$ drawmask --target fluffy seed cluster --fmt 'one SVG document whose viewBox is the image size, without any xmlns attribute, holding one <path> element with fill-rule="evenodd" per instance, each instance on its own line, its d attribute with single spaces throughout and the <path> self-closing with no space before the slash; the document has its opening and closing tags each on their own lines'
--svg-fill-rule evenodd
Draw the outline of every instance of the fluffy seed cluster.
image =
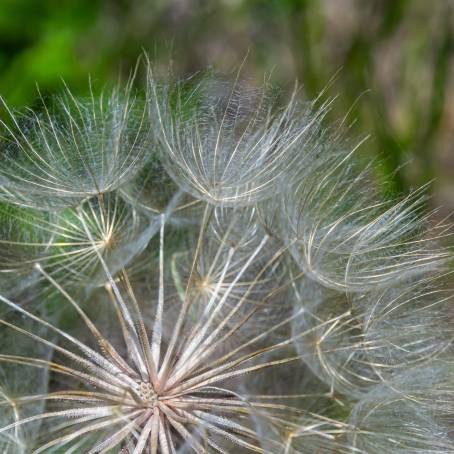
<svg viewBox="0 0 454 454">
<path fill-rule="evenodd" d="M 450 232 L 448 222 L 434 223 L 422 189 L 399 199 L 384 199 L 373 180 L 373 166 L 361 167 L 360 142 L 352 142 L 344 136 L 345 124 L 325 125 L 330 102 L 301 102 L 296 91 L 287 103 L 279 104 L 267 86 L 257 90 L 241 80 L 206 74 L 176 83 L 159 83 L 148 64 L 147 90 L 143 93 L 129 84 L 81 100 L 70 93 L 44 103 L 38 111 L 12 112 L 7 106 L 0 152 L 0 447 L 2 453 L 139 453 L 402 454 L 454 453 L 454 316 L 449 267 L 450 251 L 439 245 Z"/>
</svg>

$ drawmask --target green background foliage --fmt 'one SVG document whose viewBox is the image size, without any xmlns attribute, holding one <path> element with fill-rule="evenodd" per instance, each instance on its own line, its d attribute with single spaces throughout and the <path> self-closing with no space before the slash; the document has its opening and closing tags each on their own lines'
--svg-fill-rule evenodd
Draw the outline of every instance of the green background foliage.
<svg viewBox="0 0 454 454">
<path fill-rule="evenodd" d="M 76 93 L 85 93 L 88 87 L 87 74 L 100 85 L 129 73 L 143 50 L 148 52 L 156 68 L 183 77 L 211 65 L 223 71 L 235 70 L 246 56 L 245 71 L 248 77 L 261 82 L 264 73 L 271 74 L 272 81 L 291 91 L 295 78 L 302 85 L 304 95 L 310 99 L 326 88 L 327 95 L 337 97 L 331 115 L 333 119 L 342 119 L 347 112 L 354 134 L 371 134 L 364 151 L 365 160 L 376 159 L 384 175 L 391 176 L 388 188 L 391 193 L 405 191 L 435 179 L 432 188 L 435 194 L 434 203 L 445 205 L 447 212 L 454 208 L 454 151 L 452 147 L 454 133 L 453 72 L 454 21 L 452 0 L 229 0 L 1 0 L 0 5 L 0 94 L 14 107 L 33 105 L 37 97 L 36 83 L 44 96 L 62 89 L 62 78 Z"/>
</svg>

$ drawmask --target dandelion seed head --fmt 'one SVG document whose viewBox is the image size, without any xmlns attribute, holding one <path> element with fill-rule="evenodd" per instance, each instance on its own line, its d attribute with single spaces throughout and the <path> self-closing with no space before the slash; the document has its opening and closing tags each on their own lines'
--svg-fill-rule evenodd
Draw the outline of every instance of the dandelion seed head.
<svg viewBox="0 0 454 454">
<path fill-rule="evenodd" d="M 150 224 L 144 215 L 137 212 L 134 207 L 125 203 L 117 194 L 109 194 L 102 197 L 88 199 L 75 208 L 66 208 L 52 211 L 49 215 L 39 211 L 32 211 L 31 215 L 24 215 L 24 209 L 5 205 L 6 220 L 3 234 L 0 239 L 0 247 L 5 252 L 4 273 L 30 273 L 36 264 L 43 264 L 53 276 L 64 275 L 67 281 L 77 283 L 89 278 L 98 285 L 104 285 L 105 275 L 102 271 L 96 254 L 101 253 L 114 273 L 120 268 L 128 265 L 132 258 L 143 250 L 151 238 L 159 229 L 159 221 Z M 11 227 L 20 223 L 23 227 L 18 229 Z"/>
<path fill-rule="evenodd" d="M 287 170 L 296 162 L 300 165 L 310 157 L 312 149 L 311 139 L 324 113 L 324 108 L 317 110 L 309 105 L 304 107 L 299 104 L 295 95 L 284 109 L 276 108 L 266 95 L 266 90 L 250 93 L 237 78 L 224 89 L 218 90 L 212 95 L 213 85 L 203 79 L 192 87 L 177 86 L 173 87 L 159 85 L 150 72 L 149 80 L 150 111 L 153 119 L 158 119 L 157 139 L 165 167 L 176 183 L 195 197 L 218 206 L 245 206 L 270 197 Z"/>
<path fill-rule="evenodd" d="M 40 115 L 30 111 L 15 114 L 4 104 L 10 116 L 12 127 L 3 121 L 5 136 L 2 145 L 0 179 L 0 198 L 19 205 L 40 208 L 59 208 L 73 206 L 87 198 L 110 192 L 132 178 L 141 168 L 145 160 L 151 132 L 143 102 L 133 92 L 129 84 L 126 90 L 116 89 L 96 100 L 93 96 L 86 100 L 76 99 L 69 89 L 64 97 L 54 100 L 52 109 L 43 101 L 44 113 Z"/>
<path fill-rule="evenodd" d="M 268 414 L 269 410 L 251 398 L 243 397 L 234 382 L 243 375 L 293 360 L 292 358 L 258 360 L 263 354 L 284 347 L 289 342 L 279 343 L 265 348 L 258 346 L 265 333 L 252 332 L 230 352 L 222 348 L 248 319 L 232 321 L 234 316 L 246 303 L 251 304 L 242 293 L 231 301 L 229 310 L 218 320 L 214 317 L 227 303 L 237 284 L 266 244 L 265 238 L 247 260 L 237 251 L 230 249 L 229 258 L 221 261 L 224 272 L 217 282 L 211 296 L 197 318 L 189 317 L 190 305 L 195 304 L 193 293 L 188 291 L 180 306 L 177 321 L 168 334 L 162 331 L 167 325 L 163 322 L 165 298 L 162 280 L 164 276 L 164 218 L 161 216 L 160 241 L 160 282 L 152 328 L 146 326 L 128 277 L 123 271 L 115 281 L 93 239 L 92 243 L 109 279 L 106 289 L 115 310 L 123 339 L 126 356 L 122 355 L 91 321 L 79 305 L 42 266 L 37 269 L 64 297 L 81 318 L 98 345 L 92 348 L 74 337 L 38 318 L 36 322 L 46 326 L 63 338 L 65 344 L 57 345 L 11 324 L 7 327 L 52 346 L 67 361 L 43 363 L 37 359 L 25 358 L 21 360 L 33 367 L 48 366 L 54 374 L 68 376 L 67 389 L 55 392 L 46 411 L 32 419 L 22 419 L 1 429 L 1 433 L 37 420 L 60 427 L 58 434 L 50 429 L 36 452 L 62 447 L 91 446 L 88 452 L 98 452 L 118 446 L 125 449 L 131 446 L 140 451 L 146 448 L 165 450 L 172 444 L 177 448 L 183 441 L 198 453 L 204 443 L 216 450 L 223 445 L 260 451 L 260 441 L 252 425 L 243 420 L 245 416 Z M 26 317 L 35 319 L 31 313 L 22 310 L 8 299 L 2 298 L 3 303 L 23 313 Z M 236 270 L 234 280 L 224 279 L 231 266 Z M 22 361 L 17 358 L 4 355 L 3 361 Z M 220 244 L 216 256 L 220 257 L 226 244 Z M 267 330 L 271 334 L 277 327 L 268 325 Z M 198 261 L 202 250 L 193 253 Z M 254 287 L 254 282 L 240 285 Z M 234 261 L 239 253 L 239 263 Z"/>
<path fill-rule="evenodd" d="M 355 406 L 348 422 L 355 428 L 351 431 L 350 440 L 352 447 L 360 452 L 376 453 L 387 452 L 402 454 L 423 454 L 447 453 L 452 452 L 452 442 L 448 435 L 448 429 L 438 422 L 435 416 L 410 400 L 403 398 L 385 386 L 381 386 L 372 391 L 366 398 Z"/>
<path fill-rule="evenodd" d="M 323 285 L 337 290 L 362 292 L 425 273 L 435 269 L 443 268 L 449 258 L 447 251 L 437 246 L 437 240 L 448 234 L 450 227 L 445 222 L 431 226 L 430 232 L 425 225 L 431 214 L 423 214 L 424 198 L 421 189 L 399 201 L 384 201 L 377 195 L 369 169 L 357 170 L 349 163 L 359 143 L 348 152 L 332 152 L 330 162 L 326 162 L 296 179 L 294 184 L 290 185 L 284 201 L 285 213 L 282 219 L 282 230 L 294 258 L 304 272 Z M 336 147 L 336 141 L 329 146 Z"/>
<path fill-rule="evenodd" d="M 354 308 L 346 296 L 321 286 L 316 283 L 307 280 L 302 282 L 302 287 L 298 289 L 301 300 L 296 310 L 299 310 L 299 305 L 304 305 L 305 309 L 300 316 L 295 318 L 292 325 L 292 329 L 295 337 L 295 346 L 306 364 L 308 364 L 312 371 L 332 389 L 343 394 L 357 398 L 361 396 L 373 386 L 381 382 L 380 377 L 374 368 L 372 359 L 367 358 L 368 347 L 372 349 L 377 347 L 368 345 L 365 339 L 363 312 Z M 308 331 L 307 336 L 301 336 L 297 334 Z"/>
<path fill-rule="evenodd" d="M 234 79 L 207 74 L 176 84 L 157 82 L 149 63 L 146 95 L 132 90 L 132 83 L 88 100 L 75 98 L 69 91 L 39 112 L 10 113 L 12 126 L 4 123 L 0 176 L 0 448 L 7 453 L 96 453 L 119 452 L 123 454 L 226 453 L 298 454 L 453 453 L 452 313 L 447 250 L 438 245 L 450 232 L 449 222 L 429 223 L 434 212 L 425 211 L 425 187 L 397 200 L 384 200 L 372 179 L 373 163 L 366 170 L 356 164 L 360 144 L 344 139 L 342 126 L 324 126 L 331 101 L 300 102 L 298 90 L 281 108 L 266 86 L 256 89 L 243 81 L 240 71 Z"/>
<path fill-rule="evenodd" d="M 367 295 L 362 303 L 367 307 L 364 316 L 364 342 L 367 347 L 369 359 L 384 380 L 397 371 L 419 364 L 423 365 L 443 355 L 453 344 L 453 320 L 448 310 L 451 305 L 452 293 L 446 281 L 450 274 L 427 275 L 424 279 L 413 280 Z"/>
</svg>

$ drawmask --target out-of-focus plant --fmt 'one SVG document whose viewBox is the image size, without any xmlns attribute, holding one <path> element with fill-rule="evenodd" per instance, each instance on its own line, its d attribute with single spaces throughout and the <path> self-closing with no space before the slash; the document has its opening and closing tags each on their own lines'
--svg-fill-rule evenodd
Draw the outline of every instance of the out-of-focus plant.
<svg viewBox="0 0 454 454">
<path fill-rule="evenodd" d="M 434 224 L 424 209 L 424 189 L 397 200 L 383 200 L 371 166 L 364 167 L 357 155 L 364 142 L 345 137 L 345 125 L 326 122 L 332 102 L 301 102 L 298 91 L 283 106 L 266 85 L 256 90 L 238 75 L 232 79 L 209 72 L 181 82 L 158 81 L 148 64 L 146 93 L 133 89 L 133 79 L 126 86 L 82 99 L 68 92 L 37 112 L 17 113 L 5 106 L 10 118 L 4 121 L 0 160 L 1 263 L 0 448 L 5 453 L 31 452 L 212 453 L 454 453 L 451 428 L 454 412 L 452 291 L 446 285 L 449 254 L 438 242 L 451 231 L 447 223 Z"/>
</svg>

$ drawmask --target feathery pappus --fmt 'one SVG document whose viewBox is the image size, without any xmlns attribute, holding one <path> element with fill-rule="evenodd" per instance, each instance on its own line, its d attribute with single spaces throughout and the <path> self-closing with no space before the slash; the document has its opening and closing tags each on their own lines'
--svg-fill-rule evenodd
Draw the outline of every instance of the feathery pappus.
<svg viewBox="0 0 454 454">
<path fill-rule="evenodd" d="M 425 189 L 386 200 L 373 176 L 373 165 L 363 167 L 358 156 L 365 141 L 353 141 L 340 124 L 327 125 L 331 100 L 302 101 L 297 89 L 287 102 L 279 102 L 267 84 L 257 89 L 238 74 L 231 78 L 208 72 L 180 82 L 160 81 L 147 60 L 145 92 L 135 87 L 135 79 L 87 98 L 78 98 L 66 88 L 62 96 L 43 103 L 41 109 L 15 113 L 4 104 L 10 118 L 4 121 L 0 152 L 0 448 L 3 453 L 119 453 L 123 454 L 244 453 L 295 454 L 454 453 L 454 325 L 449 264 L 451 251 L 441 244 L 451 230 L 450 221 L 432 222 L 434 212 L 427 211 Z"/>
</svg>

